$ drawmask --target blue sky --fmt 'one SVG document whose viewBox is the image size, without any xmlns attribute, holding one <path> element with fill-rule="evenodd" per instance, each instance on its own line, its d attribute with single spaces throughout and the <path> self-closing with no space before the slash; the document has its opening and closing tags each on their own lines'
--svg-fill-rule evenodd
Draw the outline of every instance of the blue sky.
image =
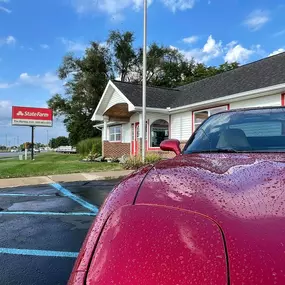
<svg viewBox="0 0 285 285">
<path fill-rule="evenodd" d="M 11 105 L 46 106 L 46 101 L 56 92 L 63 92 L 62 83 L 57 77 L 55 72 L 61 62 L 62 57 L 70 50 L 80 56 L 90 40 L 102 42 L 106 40 L 109 31 L 114 29 L 135 31 L 136 45 L 142 45 L 142 0 L 24 0 L 0 0 L 0 145 L 5 143 L 7 134 L 8 140 L 12 144 L 18 135 L 20 141 L 29 140 L 30 130 L 26 127 L 10 127 Z M 196 61 L 211 65 L 221 64 L 226 60 L 230 62 L 235 60 L 243 64 L 283 51 L 285 47 L 285 28 L 284 17 L 285 9 L 284 0 L 183 0 L 149 0 L 148 21 L 148 43 L 155 42 L 178 49 L 188 58 L 194 57 Z M 52 128 L 48 128 L 48 137 L 66 135 L 65 128 L 58 119 Z M 47 129 L 39 128 L 36 131 L 36 141 L 47 142 Z"/>
</svg>

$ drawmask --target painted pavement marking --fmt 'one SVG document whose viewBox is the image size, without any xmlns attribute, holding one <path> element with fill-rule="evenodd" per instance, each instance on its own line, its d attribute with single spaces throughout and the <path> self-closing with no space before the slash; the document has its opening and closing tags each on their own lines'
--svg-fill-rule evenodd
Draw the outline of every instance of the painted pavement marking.
<svg viewBox="0 0 285 285">
<path fill-rule="evenodd" d="M 78 203 L 87 209 L 95 213 L 96 214 L 98 213 L 99 209 L 95 206 L 86 201 L 74 194 L 70 191 L 60 185 L 61 184 L 55 183 L 50 184 L 50 185 L 59 191 L 65 196 L 69 198 Z"/>
<path fill-rule="evenodd" d="M 51 197 L 56 195 L 54 194 L 31 194 L 15 193 L 0 193 L 0 197 L 8 197 L 12 196 L 17 197 Z"/>
<path fill-rule="evenodd" d="M 84 212 L 43 212 L 25 211 L 0 211 L 0 215 L 38 215 L 57 216 L 96 216 L 96 213 Z"/>
<path fill-rule="evenodd" d="M 75 258 L 78 256 L 78 252 L 68 252 L 60 251 L 40 250 L 22 249 L 10 248 L 0 248 L 0 254 L 4 254 L 23 255 L 35 256 L 48 257 L 60 257 Z"/>
</svg>

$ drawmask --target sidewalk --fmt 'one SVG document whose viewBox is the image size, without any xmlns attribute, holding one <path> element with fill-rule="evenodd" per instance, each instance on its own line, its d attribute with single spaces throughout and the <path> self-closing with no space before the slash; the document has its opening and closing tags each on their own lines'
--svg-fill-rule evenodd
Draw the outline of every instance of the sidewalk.
<svg viewBox="0 0 285 285">
<path fill-rule="evenodd" d="M 55 183 L 55 182 L 60 183 L 70 182 L 89 181 L 97 180 L 116 179 L 123 177 L 133 172 L 129 170 L 122 170 L 120 171 L 112 171 L 84 173 L 67 174 L 57 175 L 44 176 L 32 177 L 14 178 L 4 179 L 0 179 L 0 188 L 14 187 L 46 184 Z"/>
</svg>

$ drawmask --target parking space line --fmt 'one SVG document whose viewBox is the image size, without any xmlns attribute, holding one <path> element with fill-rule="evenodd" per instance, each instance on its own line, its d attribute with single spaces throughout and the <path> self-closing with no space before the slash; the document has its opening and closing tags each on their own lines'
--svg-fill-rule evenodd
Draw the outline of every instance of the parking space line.
<svg viewBox="0 0 285 285">
<path fill-rule="evenodd" d="M 10 197 L 10 196 L 14 197 L 12 196 L 19 197 L 47 197 L 56 196 L 53 194 L 32 194 L 16 193 L 0 193 L 0 197 L 2 196 L 7 197 L 5 196 Z"/>
<path fill-rule="evenodd" d="M 4 254 L 23 255 L 35 256 L 48 257 L 60 257 L 75 258 L 78 256 L 78 252 L 68 252 L 60 251 L 40 250 L 34 250 L 26 249 L 6 248 L 0 248 L 0 254 Z"/>
<path fill-rule="evenodd" d="M 56 183 L 49 184 L 59 191 L 65 196 L 69 198 L 78 203 L 89 210 L 97 214 L 98 212 L 98 208 L 95 206 L 84 200 L 71 192 L 57 183 Z"/>
<path fill-rule="evenodd" d="M 38 215 L 57 216 L 96 216 L 96 213 L 88 212 L 43 212 L 25 211 L 0 211 L 0 215 Z"/>
</svg>

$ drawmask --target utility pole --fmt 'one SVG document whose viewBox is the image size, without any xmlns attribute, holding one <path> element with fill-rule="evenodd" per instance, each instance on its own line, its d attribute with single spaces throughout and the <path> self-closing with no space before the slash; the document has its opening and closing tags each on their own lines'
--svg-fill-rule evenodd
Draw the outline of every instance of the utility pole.
<svg viewBox="0 0 285 285">
<path fill-rule="evenodd" d="M 147 59 L 147 0 L 144 0 L 144 11 L 143 32 L 143 76 L 142 97 L 142 146 L 142 161 L 145 162 L 146 148 L 145 141 L 146 143 L 146 79 Z"/>
</svg>

